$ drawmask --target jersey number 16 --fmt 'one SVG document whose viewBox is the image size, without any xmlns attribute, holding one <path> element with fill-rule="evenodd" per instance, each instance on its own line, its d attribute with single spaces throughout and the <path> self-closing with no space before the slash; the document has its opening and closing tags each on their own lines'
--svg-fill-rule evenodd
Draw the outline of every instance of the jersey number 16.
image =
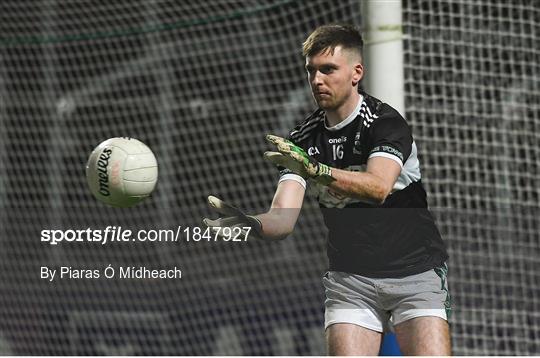
<svg viewBox="0 0 540 358">
<path fill-rule="evenodd" d="M 335 161 L 338 159 L 343 159 L 344 154 L 343 145 L 344 144 L 340 144 L 336 145 L 334 143 L 333 148 L 333 160 Z"/>
</svg>

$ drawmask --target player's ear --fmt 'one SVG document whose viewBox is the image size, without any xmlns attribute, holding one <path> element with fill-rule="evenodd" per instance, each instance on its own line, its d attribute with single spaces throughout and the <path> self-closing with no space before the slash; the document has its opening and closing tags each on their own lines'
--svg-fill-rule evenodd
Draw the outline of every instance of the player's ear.
<svg viewBox="0 0 540 358">
<path fill-rule="evenodd" d="M 353 73 L 352 82 L 353 86 L 357 85 L 363 77 L 364 73 L 363 65 L 360 63 L 356 63 L 353 68 Z"/>
</svg>

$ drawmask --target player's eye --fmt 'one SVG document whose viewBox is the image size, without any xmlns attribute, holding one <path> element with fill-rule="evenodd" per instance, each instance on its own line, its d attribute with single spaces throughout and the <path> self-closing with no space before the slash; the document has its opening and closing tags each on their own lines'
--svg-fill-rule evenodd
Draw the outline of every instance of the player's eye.
<svg viewBox="0 0 540 358">
<path fill-rule="evenodd" d="M 322 68 L 321 66 L 320 72 L 324 74 L 328 74 L 332 73 L 335 69 L 335 67 L 331 66 L 323 66 Z"/>
</svg>

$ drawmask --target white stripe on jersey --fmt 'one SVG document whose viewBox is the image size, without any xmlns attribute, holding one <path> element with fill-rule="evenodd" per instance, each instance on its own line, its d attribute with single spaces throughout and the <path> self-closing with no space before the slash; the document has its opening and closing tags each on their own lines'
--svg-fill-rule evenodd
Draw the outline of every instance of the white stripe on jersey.
<svg viewBox="0 0 540 358">
<path fill-rule="evenodd" d="M 366 105 L 367 106 L 362 106 L 360 113 L 359 112 L 360 117 L 364 119 L 363 123 L 366 128 L 369 128 L 372 123 L 373 123 L 374 119 L 378 118 L 378 116 L 377 115 L 372 113 L 368 106 Z"/>
<path fill-rule="evenodd" d="M 403 165 L 403 164 L 400 158 L 395 155 L 389 153 L 383 152 L 374 152 L 376 153 L 372 153 L 368 158 L 379 157 L 384 157 L 392 160 L 397 162 L 400 166 L 402 169 Z"/>
<path fill-rule="evenodd" d="M 306 182 L 304 178 L 299 175 L 291 173 L 281 176 L 278 182 L 278 184 L 282 182 L 282 181 L 291 180 L 298 182 L 300 184 L 306 189 Z"/>
<path fill-rule="evenodd" d="M 292 141 L 296 143 L 300 142 L 309 136 L 311 131 L 316 128 L 320 122 L 324 120 L 324 112 L 321 111 L 318 115 L 316 115 L 305 123 L 297 130 L 295 130 L 289 134 Z"/>
<path fill-rule="evenodd" d="M 411 151 L 411 153 L 405 162 L 399 177 L 394 185 L 392 192 L 404 189 L 406 187 L 412 183 L 421 180 L 420 166 L 419 161 L 417 157 L 417 148 L 415 143 L 413 140 Z"/>
<path fill-rule="evenodd" d="M 335 131 L 339 130 L 343 128 L 356 119 L 362 108 L 363 107 L 368 107 L 364 105 L 364 99 L 362 95 L 359 95 L 359 99 L 357 104 L 355 108 L 349 116 L 339 123 L 331 127 L 328 127 L 325 120 L 325 128 L 330 131 Z"/>
</svg>

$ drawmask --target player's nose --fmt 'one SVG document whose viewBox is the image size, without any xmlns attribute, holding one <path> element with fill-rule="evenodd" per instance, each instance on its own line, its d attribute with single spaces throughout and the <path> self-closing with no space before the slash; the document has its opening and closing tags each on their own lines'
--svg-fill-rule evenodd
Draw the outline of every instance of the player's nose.
<svg viewBox="0 0 540 358">
<path fill-rule="evenodd" d="M 316 86 L 321 86 L 323 83 L 322 75 L 318 70 L 315 75 L 313 77 L 313 84 Z"/>
</svg>

